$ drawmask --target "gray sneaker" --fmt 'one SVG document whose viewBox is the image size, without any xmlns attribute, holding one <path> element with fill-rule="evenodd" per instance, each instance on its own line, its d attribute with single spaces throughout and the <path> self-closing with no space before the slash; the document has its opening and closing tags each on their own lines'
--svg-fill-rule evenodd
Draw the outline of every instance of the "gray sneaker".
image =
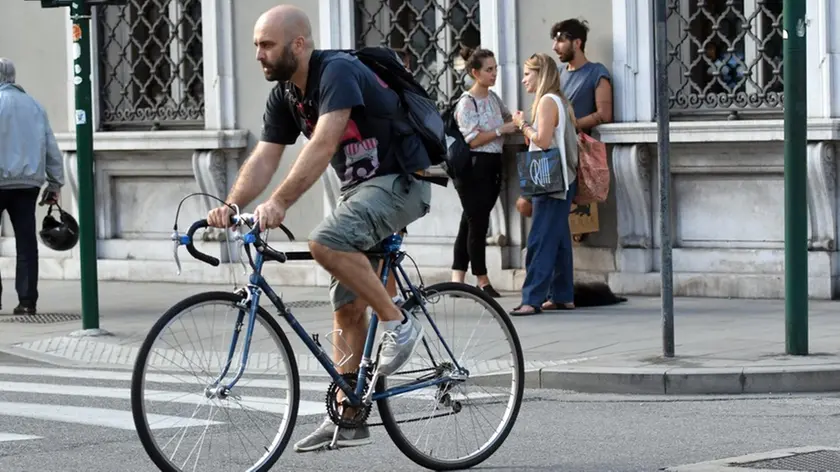
<svg viewBox="0 0 840 472">
<path fill-rule="evenodd" d="M 381 338 L 381 347 L 377 368 L 377 373 L 382 376 L 392 375 L 405 365 L 410 359 L 423 336 L 423 328 L 419 321 L 414 319 L 412 315 L 406 314 L 410 321 L 399 325 L 392 331 L 383 331 Z"/>
<path fill-rule="evenodd" d="M 294 444 L 294 450 L 297 452 L 309 452 L 323 448 L 331 444 L 336 426 L 327 416 L 321 425 L 312 433 Z M 355 429 L 340 429 L 337 441 L 337 446 L 342 447 L 350 447 L 366 445 L 371 443 L 369 430 L 367 426 Z"/>
</svg>

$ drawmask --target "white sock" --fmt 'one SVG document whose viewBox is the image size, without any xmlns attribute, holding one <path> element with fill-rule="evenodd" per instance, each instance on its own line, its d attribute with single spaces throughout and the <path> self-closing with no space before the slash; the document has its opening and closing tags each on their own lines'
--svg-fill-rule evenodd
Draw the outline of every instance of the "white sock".
<svg viewBox="0 0 840 472">
<path fill-rule="evenodd" d="M 389 331 L 394 331 L 399 326 L 403 324 L 404 328 L 410 327 L 411 322 L 410 317 L 406 317 L 403 312 L 403 319 L 401 320 L 389 321 L 385 321 L 381 323 L 384 330 Z"/>
</svg>

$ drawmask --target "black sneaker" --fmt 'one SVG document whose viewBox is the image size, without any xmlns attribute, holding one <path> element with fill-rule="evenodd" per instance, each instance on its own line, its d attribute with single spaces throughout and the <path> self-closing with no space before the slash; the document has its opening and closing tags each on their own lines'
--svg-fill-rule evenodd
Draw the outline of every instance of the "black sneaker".
<svg viewBox="0 0 840 472">
<path fill-rule="evenodd" d="M 34 306 L 19 304 L 13 311 L 13 315 L 33 315 L 36 313 L 36 309 Z"/>
<path fill-rule="evenodd" d="M 480 285 L 478 288 L 483 291 L 491 297 L 496 298 L 500 298 L 503 296 L 493 288 L 492 285 L 489 284 L 481 288 Z"/>
</svg>

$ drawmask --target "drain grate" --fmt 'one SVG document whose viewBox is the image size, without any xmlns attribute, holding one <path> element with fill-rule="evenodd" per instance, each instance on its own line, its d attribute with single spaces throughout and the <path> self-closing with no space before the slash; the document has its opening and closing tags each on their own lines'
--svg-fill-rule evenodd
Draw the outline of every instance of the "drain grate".
<svg viewBox="0 0 840 472">
<path fill-rule="evenodd" d="M 81 315 L 73 313 L 39 313 L 32 315 L 26 315 L 14 316 L 0 319 L 0 322 L 7 323 L 26 323 L 43 324 L 60 323 L 81 320 Z"/>
<path fill-rule="evenodd" d="M 315 308 L 322 307 L 331 305 L 329 301 L 317 300 L 297 300 L 286 302 L 284 300 L 284 305 L 288 308 Z"/>
<path fill-rule="evenodd" d="M 797 453 L 784 457 L 776 458 L 744 463 L 737 463 L 738 467 L 768 470 L 797 471 L 795 472 L 840 472 L 840 451 L 828 450 L 817 450 L 819 451 Z"/>
</svg>

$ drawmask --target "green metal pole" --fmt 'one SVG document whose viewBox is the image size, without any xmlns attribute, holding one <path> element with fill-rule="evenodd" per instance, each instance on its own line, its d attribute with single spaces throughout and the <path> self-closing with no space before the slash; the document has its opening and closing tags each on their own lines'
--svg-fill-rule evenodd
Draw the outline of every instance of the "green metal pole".
<svg viewBox="0 0 840 472">
<path fill-rule="evenodd" d="M 784 85 L 784 128 L 785 134 L 784 157 L 785 209 L 785 301 L 786 353 L 792 355 L 808 355 L 808 211 L 806 197 L 807 112 L 806 53 L 806 2 L 802 0 L 783 0 L 783 25 L 786 32 L 783 51 Z"/>
<path fill-rule="evenodd" d="M 85 0 L 77 0 L 71 3 L 70 13 L 73 23 L 75 103 L 76 142 L 78 185 L 78 208 L 80 231 L 79 247 L 80 251 L 80 263 L 82 314 L 83 330 L 99 329 L 98 283 L 95 214 L 93 140 L 91 86 L 90 9 Z"/>
</svg>

